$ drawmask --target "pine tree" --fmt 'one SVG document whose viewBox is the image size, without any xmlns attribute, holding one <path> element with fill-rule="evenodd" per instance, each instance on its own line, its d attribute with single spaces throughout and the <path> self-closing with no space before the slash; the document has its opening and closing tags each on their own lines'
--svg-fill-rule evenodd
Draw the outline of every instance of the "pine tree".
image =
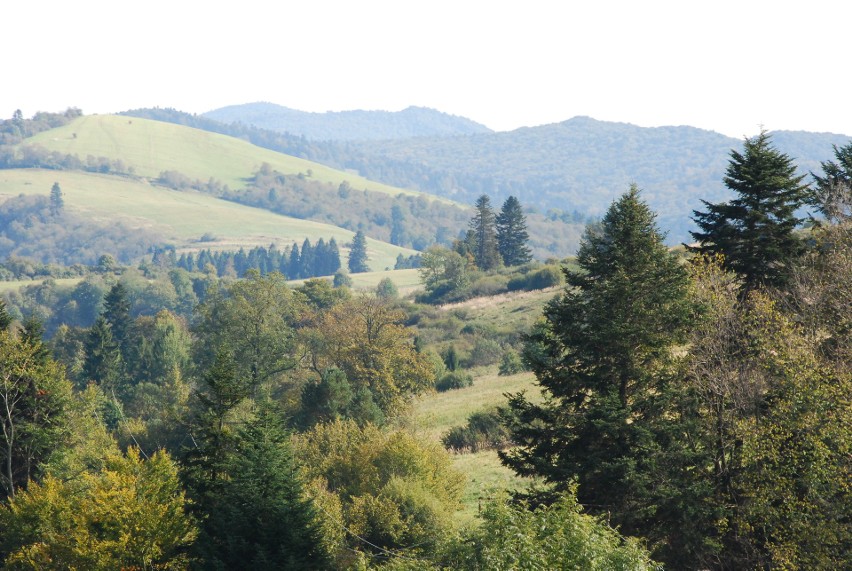
<svg viewBox="0 0 852 571">
<path fill-rule="evenodd" d="M 745 291 L 749 291 L 760 285 L 779 286 L 785 282 L 790 263 L 803 252 L 802 242 L 794 231 L 801 220 L 796 217 L 796 211 L 806 200 L 808 187 L 801 183 L 805 175 L 796 175 L 796 168 L 791 158 L 772 147 L 769 134 L 763 131 L 756 137 L 745 141 L 743 154 L 732 149 L 724 184 L 738 195 L 729 202 L 713 204 L 702 200 L 707 212 L 694 211 L 693 219 L 701 231 L 690 233 L 699 244 L 692 251 L 711 255 L 722 254 L 726 266 L 743 277 Z"/>
<path fill-rule="evenodd" d="M 56 217 L 60 215 L 64 206 L 64 201 L 62 192 L 59 183 L 55 182 L 51 188 L 49 209 L 51 217 Z"/>
<path fill-rule="evenodd" d="M 505 419 L 519 448 L 501 455 L 502 461 L 521 475 L 540 475 L 558 491 L 567 490 L 576 480 L 578 498 L 591 512 L 607 514 L 630 535 L 640 531 L 653 519 L 655 480 L 663 447 L 659 438 L 670 412 L 665 405 L 674 368 L 673 348 L 684 341 L 689 306 L 686 300 L 688 281 L 686 271 L 666 248 L 654 222 L 655 217 L 634 186 L 611 206 L 600 225 L 588 227 L 577 257 L 581 272 L 565 271 L 570 287 L 545 308 L 545 322 L 534 330 L 525 349 L 525 357 L 546 397 L 540 405 L 526 399 L 523 394 L 511 395 Z"/>
<path fill-rule="evenodd" d="M 336 241 L 333 236 L 328 243 L 328 268 L 327 266 L 328 273 L 325 275 L 334 275 L 339 271 L 341 267 L 340 252 Z"/>
<path fill-rule="evenodd" d="M 102 386 L 108 394 L 120 384 L 123 365 L 120 350 L 113 337 L 110 325 L 103 316 L 99 316 L 90 330 L 86 339 L 85 348 L 85 359 L 83 367 L 83 373 L 85 378 Z"/>
<path fill-rule="evenodd" d="M 815 187 L 811 196 L 809 196 L 808 202 L 817 208 L 822 215 L 831 222 L 847 221 L 852 219 L 852 141 L 841 148 L 834 146 L 834 154 L 836 161 L 826 161 L 821 163 L 823 176 L 811 173 L 815 181 Z"/>
<path fill-rule="evenodd" d="M 300 253 L 298 245 L 294 243 L 290 252 L 288 268 L 286 274 L 289 279 L 298 279 L 301 265 L 300 262 Z"/>
<path fill-rule="evenodd" d="M 496 219 L 496 232 L 499 251 L 505 266 L 517 266 L 529 262 L 532 258 L 530 249 L 527 245 L 529 238 L 525 216 L 520 203 L 513 195 L 506 199 Z"/>
<path fill-rule="evenodd" d="M 103 317 L 110 326 L 113 340 L 122 351 L 122 356 L 126 357 L 126 346 L 125 346 L 132 320 L 130 314 L 131 305 L 127 288 L 121 282 L 117 282 L 109 291 L 104 298 L 104 304 Z"/>
<path fill-rule="evenodd" d="M 368 261 L 366 237 L 363 232 L 359 230 L 354 236 L 349 256 L 348 265 L 350 273 L 355 273 L 368 272 L 370 269 L 367 263 Z"/>
<path fill-rule="evenodd" d="M 500 255 L 498 248 L 497 236 L 495 222 L 495 215 L 491 206 L 489 196 L 482 194 L 475 204 L 476 213 L 470 223 L 470 233 L 471 247 L 477 267 L 485 271 L 492 270 L 500 265 Z"/>
<path fill-rule="evenodd" d="M 315 250 L 308 237 L 303 242 L 301 251 L 299 277 L 302 278 L 308 278 L 314 276 L 314 266 L 316 258 L 315 254 Z"/>
</svg>

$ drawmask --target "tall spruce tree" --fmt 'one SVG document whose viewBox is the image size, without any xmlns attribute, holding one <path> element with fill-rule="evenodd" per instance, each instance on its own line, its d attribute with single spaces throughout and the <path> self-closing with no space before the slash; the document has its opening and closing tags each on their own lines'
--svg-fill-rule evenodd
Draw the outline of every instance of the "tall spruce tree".
<svg viewBox="0 0 852 571">
<path fill-rule="evenodd" d="M 830 160 L 821 163 L 823 175 L 821 176 L 811 173 L 815 183 L 813 192 L 808 201 L 812 205 L 816 207 L 822 215 L 831 222 L 839 222 L 852 220 L 852 141 L 841 147 L 833 146 L 836 161 Z"/>
<path fill-rule="evenodd" d="M 62 213 L 64 205 L 63 192 L 62 194 L 61 188 L 58 182 L 56 182 L 52 185 L 49 202 L 49 209 L 51 217 L 57 217 Z"/>
<path fill-rule="evenodd" d="M 477 200 L 475 206 L 476 212 L 470 223 L 470 247 L 477 267 L 485 271 L 491 270 L 499 266 L 501 261 L 498 247 L 495 215 L 488 196 L 483 194 Z"/>
<path fill-rule="evenodd" d="M 525 216 L 520 203 L 513 195 L 506 199 L 496 219 L 496 234 L 499 252 L 505 266 L 517 266 L 529 262 L 532 258 L 530 249 L 527 244 L 529 240 Z"/>
<path fill-rule="evenodd" d="M 546 397 L 540 404 L 520 394 L 511 395 L 504 418 L 518 447 L 500 455 L 503 462 L 519 474 L 541 476 L 558 491 L 567 490 L 576 480 L 578 500 L 591 512 L 609 515 L 628 535 L 643 531 L 654 521 L 655 491 L 660 483 L 655 479 L 665 447 L 662 443 L 666 422 L 672 416 L 667 404 L 676 363 L 673 349 L 685 340 L 689 312 L 687 273 L 665 246 L 653 214 L 639 196 L 639 190 L 634 186 L 610 207 L 601 224 L 588 227 L 576 259 L 582 271 L 564 270 L 570 287 L 545 308 L 545 321 L 530 335 L 524 355 Z"/>
<path fill-rule="evenodd" d="M 369 272 L 366 237 L 363 232 L 359 230 L 355 235 L 353 239 L 348 262 L 348 268 L 351 273 Z"/>
<path fill-rule="evenodd" d="M 808 186 L 802 183 L 805 175 L 797 175 L 793 159 L 772 147 L 769 133 L 762 131 L 758 136 L 745 140 L 743 153 L 731 150 L 731 158 L 724 181 L 725 185 L 738 195 L 732 201 L 713 204 L 703 200 L 706 212 L 694 211 L 693 219 L 700 230 L 690 234 L 699 244 L 690 250 L 713 255 L 722 253 L 726 266 L 743 277 L 745 292 L 761 285 L 778 286 L 785 282 L 791 261 L 803 252 L 802 240 L 793 232 L 801 221 L 795 214 L 807 197 Z"/>
</svg>

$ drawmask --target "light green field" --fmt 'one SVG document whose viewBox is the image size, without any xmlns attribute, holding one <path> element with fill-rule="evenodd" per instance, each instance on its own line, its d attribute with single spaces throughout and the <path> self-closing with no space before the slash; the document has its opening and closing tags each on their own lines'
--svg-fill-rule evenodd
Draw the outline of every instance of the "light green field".
<svg viewBox="0 0 852 571">
<path fill-rule="evenodd" d="M 48 196 L 53 182 L 58 182 L 62 190 L 66 208 L 101 222 L 120 221 L 130 227 L 148 229 L 160 235 L 165 243 L 173 243 L 177 249 L 235 249 L 275 243 L 282 247 L 309 239 L 314 243 L 320 238 L 327 240 L 334 236 L 341 250 L 341 257 L 344 265 L 353 232 L 332 225 L 287 217 L 264 210 L 236 204 L 193 191 L 175 191 L 130 178 L 73 171 L 53 171 L 33 169 L 0 170 L 0 201 L 11 196 L 37 194 Z M 367 238 L 370 268 L 378 270 L 394 266 L 398 254 L 411 255 L 414 251 Z M 198 242 L 204 233 L 216 237 L 215 241 Z"/>
<path fill-rule="evenodd" d="M 41 284 L 44 280 L 40 279 L 34 280 L 24 280 L 0 281 L 0 293 L 5 293 L 18 290 L 21 288 L 28 286 Z M 54 281 L 57 285 L 64 286 L 71 286 L 75 285 L 83 279 L 75 276 L 74 278 L 62 278 L 54 279 Z"/>
<path fill-rule="evenodd" d="M 506 403 L 505 393 L 526 390 L 529 398 L 534 401 L 540 399 L 538 389 L 534 385 L 534 376 L 530 373 L 499 377 L 492 369 L 483 374 L 476 376 L 471 387 L 426 395 L 415 401 L 413 426 L 414 430 L 425 439 L 439 442 L 442 435 L 455 426 L 465 425 L 470 414 L 481 410 Z M 467 483 L 463 498 L 464 507 L 459 516 L 459 521 L 463 523 L 472 520 L 477 514 L 480 504 L 501 490 L 520 489 L 526 487 L 529 481 L 517 476 L 509 469 L 501 465 L 495 450 L 472 453 L 453 454 L 453 466 L 467 476 Z"/>
<path fill-rule="evenodd" d="M 36 144 L 64 154 L 75 154 L 84 162 L 89 155 L 123 161 L 125 165 L 133 167 L 136 175 L 149 178 L 158 178 L 161 172 L 171 170 L 205 182 L 213 178 L 234 189 L 243 189 L 249 179 L 263 163 L 268 163 L 273 169 L 285 174 L 303 174 L 319 181 L 337 185 L 346 180 L 354 189 L 381 192 L 393 195 L 404 194 L 424 197 L 430 200 L 444 200 L 427 194 L 406 190 L 371 181 L 357 175 L 336 170 L 320 164 L 258 147 L 240 139 L 179 125 L 133 117 L 106 115 L 91 115 L 81 117 L 62 127 L 40 133 L 26 140 L 23 144 Z"/>
<path fill-rule="evenodd" d="M 354 274 L 350 274 L 353 284 L 353 289 L 374 290 L 382 279 L 389 278 L 397 288 L 400 296 L 404 296 L 417 290 L 422 288 L 419 271 L 416 269 L 403 269 Z"/>
</svg>

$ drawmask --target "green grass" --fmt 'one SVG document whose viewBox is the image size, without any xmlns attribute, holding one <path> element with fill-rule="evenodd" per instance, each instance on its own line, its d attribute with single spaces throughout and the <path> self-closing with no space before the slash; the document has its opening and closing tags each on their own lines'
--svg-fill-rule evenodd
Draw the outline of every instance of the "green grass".
<svg viewBox="0 0 852 571">
<path fill-rule="evenodd" d="M 438 441 L 443 434 L 453 427 L 465 424 L 471 413 L 506 403 L 505 393 L 527 390 L 532 397 L 538 394 L 534 382 L 534 375 L 528 372 L 509 376 L 499 376 L 492 366 L 486 373 L 474 377 L 474 384 L 470 387 L 438 393 L 429 394 L 418 399 L 414 406 L 414 425 L 417 431 L 426 438 Z"/>
<path fill-rule="evenodd" d="M 22 280 L 0 281 L 0 293 L 6 293 L 19 290 L 21 288 L 28 286 L 41 284 L 44 280 L 42 279 L 36 279 L 34 280 Z M 73 286 L 80 282 L 84 278 L 76 277 L 71 278 L 55 278 L 54 281 L 58 286 Z"/>
<path fill-rule="evenodd" d="M 248 180 L 263 163 L 269 163 L 273 169 L 286 174 L 303 174 L 319 181 L 337 185 L 347 180 L 354 189 L 381 192 L 393 195 L 406 194 L 450 202 L 430 195 L 371 181 L 357 175 L 333 169 L 317 163 L 258 147 L 240 139 L 174 124 L 138 118 L 108 115 L 92 115 L 81 117 L 62 127 L 44 132 L 26 140 L 23 144 L 36 144 L 64 154 L 75 154 L 83 160 L 89 155 L 123 161 L 125 165 L 133 167 L 136 175 L 154 179 L 166 170 L 177 171 L 191 178 L 207 182 L 211 177 L 235 189 L 245 188 Z"/>
<path fill-rule="evenodd" d="M 493 406 L 505 404 L 506 400 L 504 393 L 526 390 L 531 400 L 537 400 L 539 392 L 533 384 L 534 376 L 530 373 L 499 377 L 492 369 L 476 377 L 471 387 L 426 395 L 415 402 L 413 427 L 423 438 L 440 442 L 440 437 L 452 427 L 465 424 L 470 414 Z M 478 512 L 481 502 L 491 497 L 498 491 L 525 487 L 529 481 L 515 475 L 511 470 L 501 465 L 496 450 L 473 453 L 453 454 L 453 466 L 467 476 L 467 483 L 463 498 L 463 509 L 458 515 L 459 522 L 464 523 L 472 520 Z"/>
<path fill-rule="evenodd" d="M 343 247 L 355 236 L 352 232 L 332 225 L 287 217 L 264 210 L 236 204 L 193 191 L 176 191 L 149 184 L 144 180 L 74 171 L 52 171 L 33 169 L 0 170 L 0 200 L 21 194 L 37 194 L 48 196 L 53 182 L 59 182 L 63 192 L 66 208 L 101 222 L 122 222 L 133 228 L 145 228 L 160 234 L 164 243 L 170 243 L 179 249 L 235 249 L 275 243 L 282 247 L 309 238 L 313 244 L 320 238 L 328 239 L 334 237 L 341 249 L 341 258 L 345 265 L 348 248 Z M 414 251 L 367 238 L 370 268 L 381 270 L 394 265 L 398 254 L 411 255 Z M 198 242 L 203 234 L 211 234 L 217 238 L 211 242 Z"/>
</svg>

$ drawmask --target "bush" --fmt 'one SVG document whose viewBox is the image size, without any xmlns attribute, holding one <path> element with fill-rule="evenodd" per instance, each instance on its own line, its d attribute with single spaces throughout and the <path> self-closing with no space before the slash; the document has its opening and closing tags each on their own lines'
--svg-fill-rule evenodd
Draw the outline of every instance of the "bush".
<svg viewBox="0 0 852 571">
<path fill-rule="evenodd" d="M 446 374 L 439 379 L 435 384 L 435 387 L 438 392 L 445 392 L 449 390 L 454 390 L 472 386 L 473 382 L 472 375 L 455 371 Z"/>
<path fill-rule="evenodd" d="M 480 337 L 476 339 L 475 343 L 469 358 L 469 366 L 487 366 L 496 363 L 500 358 L 503 352 L 500 343 L 492 339 Z"/>
<path fill-rule="evenodd" d="M 501 422 L 498 409 L 494 408 L 475 413 L 470 416 L 466 425 L 455 427 L 442 437 L 441 441 L 446 448 L 458 452 L 464 451 L 473 452 L 484 450 L 505 448 L 511 444 L 510 434 L 505 426 Z"/>
<path fill-rule="evenodd" d="M 562 284 L 563 282 L 563 275 L 560 267 L 553 265 L 549 265 L 526 274 L 515 276 L 508 281 L 507 287 L 509 291 L 528 291 L 544 289 Z"/>
<path fill-rule="evenodd" d="M 525 370 L 525 366 L 520 357 L 514 350 L 509 350 L 503 354 L 497 375 L 504 376 L 513 375 L 521 372 Z"/>
</svg>

